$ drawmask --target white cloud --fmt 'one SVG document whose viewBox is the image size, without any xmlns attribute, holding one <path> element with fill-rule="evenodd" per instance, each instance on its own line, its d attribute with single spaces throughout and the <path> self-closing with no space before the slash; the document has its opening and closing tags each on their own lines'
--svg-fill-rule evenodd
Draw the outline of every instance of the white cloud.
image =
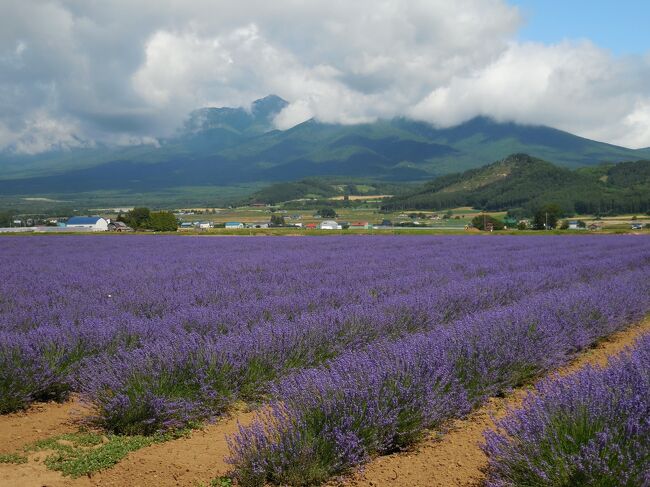
<svg viewBox="0 0 650 487">
<path fill-rule="evenodd" d="M 587 42 L 548 45 L 513 41 L 522 20 L 519 11 L 504 0 L 312 0 L 308 2 L 293 0 L 161 0 L 88 2 L 84 0 L 6 0 L 0 4 L 0 125 L 0 147 L 44 148 L 73 144 L 76 139 L 126 143 L 153 140 L 178 128 L 189 111 L 202 106 L 246 106 L 260 97 L 274 92 L 291 103 L 274 121 L 282 129 L 313 117 L 326 122 L 354 123 L 407 114 L 440 125 L 451 125 L 481 114 L 504 120 L 552 125 L 588 137 L 633 146 L 650 146 L 648 123 L 650 58 L 617 58 Z M 33 131 L 32 145 L 22 145 Z M 33 120 L 51 120 L 54 126 Z"/>
<path fill-rule="evenodd" d="M 605 51 L 589 43 L 575 43 L 566 42 L 555 45 L 513 43 L 492 63 L 466 76 L 455 77 L 443 86 L 435 89 L 409 112 L 412 116 L 443 126 L 454 125 L 477 115 L 488 115 L 500 120 L 544 124 L 600 140 L 607 140 L 634 147 L 641 147 L 650 143 L 644 117 L 650 100 L 650 86 L 646 81 L 650 73 L 650 65 L 635 59 L 616 60 Z"/>
<path fill-rule="evenodd" d="M 79 132 L 78 128 L 72 120 L 51 119 L 46 112 L 38 112 L 31 115 L 25 122 L 22 128 L 18 130 L 12 130 L 0 122 L 0 144 L 10 147 L 12 151 L 18 154 L 32 155 L 55 149 L 65 150 L 78 147 L 86 147 L 91 146 L 93 142 L 80 139 L 74 134 Z"/>
</svg>

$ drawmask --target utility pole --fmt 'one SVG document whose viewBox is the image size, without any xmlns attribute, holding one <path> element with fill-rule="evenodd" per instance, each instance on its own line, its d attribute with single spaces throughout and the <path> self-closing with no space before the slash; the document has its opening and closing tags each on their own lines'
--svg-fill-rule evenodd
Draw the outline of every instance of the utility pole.
<svg viewBox="0 0 650 487">
<path fill-rule="evenodd" d="M 545 230 L 548 230 L 548 212 L 545 212 Z"/>
</svg>

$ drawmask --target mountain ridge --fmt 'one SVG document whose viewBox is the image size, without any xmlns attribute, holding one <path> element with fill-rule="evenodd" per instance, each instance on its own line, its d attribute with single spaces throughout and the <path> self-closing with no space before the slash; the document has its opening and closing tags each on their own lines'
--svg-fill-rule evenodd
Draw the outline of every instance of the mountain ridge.
<svg viewBox="0 0 650 487">
<path fill-rule="evenodd" d="M 437 128 L 427 123 L 401 117 L 356 125 L 327 124 L 312 119 L 285 130 L 276 130 L 272 121 L 288 104 L 275 95 L 254 101 L 250 108 L 208 107 L 193 111 L 175 135 L 161 141 L 158 146 L 140 146 L 116 148 L 101 146 L 30 156 L 0 155 L 0 191 L 8 195 L 73 194 L 78 192 L 115 191 L 144 193 L 161 190 L 172 193 L 179 187 L 222 187 L 240 184 L 265 184 L 314 177 L 362 178 L 388 182 L 422 181 L 482 166 L 513 153 L 530 153 L 569 168 L 587 167 L 623 161 L 650 158 L 650 149 L 634 150 L 588 139 L 548 127 L 495 121 L 487 117 L 477 117 L 455 127 Z"/>
</svg>

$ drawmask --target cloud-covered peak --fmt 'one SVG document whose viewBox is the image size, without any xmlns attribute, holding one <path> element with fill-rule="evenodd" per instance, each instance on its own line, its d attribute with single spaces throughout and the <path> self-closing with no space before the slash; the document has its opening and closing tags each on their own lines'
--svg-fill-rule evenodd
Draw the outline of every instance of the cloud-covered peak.
<svg viewBox="0 0 650 487">
<path fill-rule="evenodd" d="M 266 132 L 274 129 L 273 121 L 282 110 L 288 106 L 288 102 L 275 95 L 269 95 L 263 98 L 253 101 L 249 109 L 245 107 L 207 107 L 192 111 L 183 126 L 183 133 L 187 134 L 192 133 L 196 134 L 214 129 L 224 129 L 240 133 L 255 133 Z"/>
<path fill-rule="evenodd" d="M 269 95 L 265 97 L 254 101 L 251 106 L 251 112 L 255 118 L 271 120 L 285 108 L 290 104 L 285 100 L 276 95 Z"/>
</svg>

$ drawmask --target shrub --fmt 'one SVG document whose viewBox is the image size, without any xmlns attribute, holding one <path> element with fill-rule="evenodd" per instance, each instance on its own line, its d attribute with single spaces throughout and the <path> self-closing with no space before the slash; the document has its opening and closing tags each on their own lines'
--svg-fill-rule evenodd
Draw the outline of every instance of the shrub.
<svg viewBox="0 0 650 487">
<path fill-rule="evenodd" d="M 96 410 L 96 415 L 93 419 L 94 423 L 114 433 L 133 435 L 148 435 L 188 427 L 221 412 L 228 403 L 229 382 L 234 379 L 229 373 L 230 369 L 212 352 L 210 342 L 195 335 L 179 336 L 177 343 L 163 342 L 150 343 L 139 349 L 118 352 L 115 356 L 102 355 L 85 361 L 78 380 L 80 388 L 86 399 L 91 401 Z"/>
<path fill-rule="evenodd" d="M 563 378 L 555 377 L 540 383 L 535 394 L 529 394 L 520 410 L 511 412 L 509 416 L 497 423 L 498 429 L 487 433 L 484 449 L 489 458 L 488 486 L 499 487 L 529 485 L 581 485 L 634 487 L 648 484 L 650 480 L 650 380 L 650 335 L 646 335 L 632 352 L 615 359 L 604 369 L 589 367 L 573 375 Z"/>
</svg>

